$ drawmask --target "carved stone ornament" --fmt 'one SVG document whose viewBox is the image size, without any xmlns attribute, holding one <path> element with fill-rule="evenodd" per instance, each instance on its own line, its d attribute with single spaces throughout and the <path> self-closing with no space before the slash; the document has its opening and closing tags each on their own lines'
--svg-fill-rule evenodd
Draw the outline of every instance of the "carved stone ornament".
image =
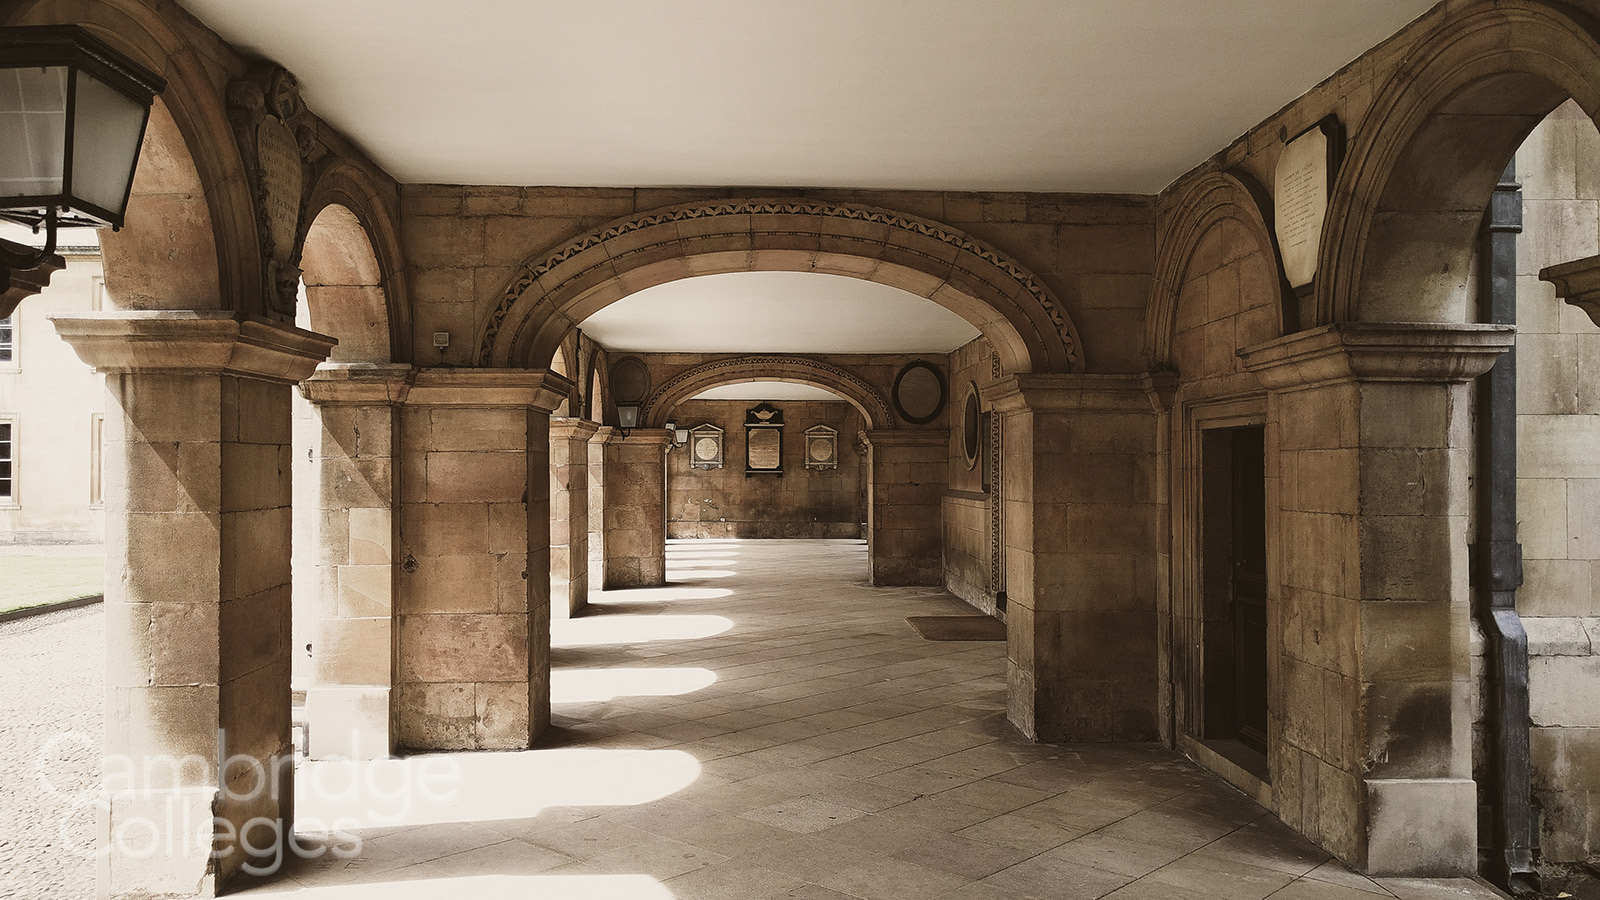
<svg viewBox="0 0 1600 900">
<path fill-rule="evenodd" d="M 809 470 L 817 470 L 838 469 L 837 430 L 825 425 L 820 424 L 805 430 L 805 468 Z"/>
<path fill-rule="evenodd" d="M 314 120 L 306 113 L 294 75 L 279 67 L 265 67 L 230 83 L 228 90 L 229 112 L 256 197 L 257 221 L 267 294 L 263 301 L 268 314 L 293 321 L 301 273 L 298 267 L 300 233 L 309 184 L 308 167 L 316 145 Z"/>
</svg>

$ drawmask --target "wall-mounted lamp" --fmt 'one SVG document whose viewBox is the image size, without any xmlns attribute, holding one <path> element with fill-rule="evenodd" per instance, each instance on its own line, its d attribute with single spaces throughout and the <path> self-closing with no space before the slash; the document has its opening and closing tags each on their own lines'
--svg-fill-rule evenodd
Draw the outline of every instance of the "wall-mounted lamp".
<svg viewBox="0 0 1600 900">
<path fill-rule="evenodd" d="M 665 427 L 669 434 L 671 440 L 668 447 L 669 452 L 682 446 L 687 442 L 689 435 L 687 430 L 679 429 L 675 420 L 670 419 L 665 423 Z"/>
<path fill-rule="evenodd" d="M 618 426 L 626 437 L 629 430 L 639 426 L 640 404 L 636 403 L 617 403 Z"/>
<path fill-rule="evenodd" d="M 59 226 L 122 226 L 152 100 L 165 88 L 165 81 L 75 25 L 0 27 L 0 217 L 46 232 L 45 246 L 37 250 L 14 244 L 0 248 L 1 274 L 35 269 L 53 255 Z"/>
</svg>

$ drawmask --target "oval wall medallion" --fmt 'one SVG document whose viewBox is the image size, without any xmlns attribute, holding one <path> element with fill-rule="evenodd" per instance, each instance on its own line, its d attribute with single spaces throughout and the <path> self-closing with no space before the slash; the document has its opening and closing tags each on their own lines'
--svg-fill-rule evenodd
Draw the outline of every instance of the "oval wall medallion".
<svg viewBox="0 0 1600 900">
<path fill-rule="evenodd" d="M 902 367 L 895 380 L 892 393 L 892 399 L 898 414 L 912 424 L 925 424 L 934 420 L 943 410 L 946 400 L 946 384 L 942 371 L 924 360 L 916 360 Z"/>
</svg>

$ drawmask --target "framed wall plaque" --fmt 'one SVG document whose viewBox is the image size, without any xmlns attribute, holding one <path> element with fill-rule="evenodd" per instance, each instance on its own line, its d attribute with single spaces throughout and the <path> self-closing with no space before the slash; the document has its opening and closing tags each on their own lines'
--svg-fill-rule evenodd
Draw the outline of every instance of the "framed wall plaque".
<svg viewBox="0 0 1600 900">
<path fill-rule="evenodd" d="M 838 468 L 837 430 L 825 425 L 820 424 L 805 430 L 805 468 L 819 470 Z"/>
<path fill-rule="evenodd" d="M 784 413 L 769 403 L 764 402 L 748 410 L 745 424 L 747 459 L 746 475 L 769 474 L 783 474 L 782 435 Z"/>
<path fill-rule="evenodd" d="M 705 423 L 688 430 L 687 446 L 689 451 L 691 468 L 704 470 L 721 469 L 724 464 L 724 430 L 710 423 Z"/>
</svg>

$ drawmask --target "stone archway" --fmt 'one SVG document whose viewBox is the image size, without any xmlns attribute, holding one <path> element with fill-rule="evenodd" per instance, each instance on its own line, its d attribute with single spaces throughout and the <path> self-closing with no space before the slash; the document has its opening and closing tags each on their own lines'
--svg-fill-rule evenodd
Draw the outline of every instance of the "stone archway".
<svg viewBox="0 0 1600 900">
<path fill-rule="evenodd" d="M 959 231 L 930 220 L 872 207 L 814 201 L 757 199 L 688 204 L 621 219 L 524 264 L 501 295 L 482 330 L 477 355 L 478 365 L 544 367 L 568 333 L 596 311 L 644 287 L 697 275 L 756 270 L 810 271 L 861 278 L 902 288 L 952 310 L 985 333 L 1008 372 L 1077 372 L 1083 368 L 1081 345 L 1064 307 L 1038 278 L 1010 257 Z"/>
<path fill-rule="evenodd" d="M 1592 117 L 1600 111 L 1600 45 L 1590 27 L 1550 5 L 1521 0 L 1483 4 L 1441 22 L 1432 33 L 1419 36 L 1412 56 L 1380 91 L 1376 104 L 1358 129 L 1331 196 L 1320 260 L 1313 325 L 1337 322 L 1472 322 L 1468 285 L 1477 230 L 1499 175 L 1527 134 L 1554 108 L 1571 97 Z"/>
<path fill-rule="evenodd" d="M 850 404 L 861 414 L 869 429 L 890 429 L 895 427 L 895 418 L 888 403 L 877 390 L 861 378 L 840 367 L 806 357 L 754 355 L 733 357 L 708 362 L 675 376 L 656 389 L 642 404 L 640 415 L 643 425 L 654 428 L 663 427 L 675 406 L 705 390 L 722 385 L 755 382 L 782 382 L 814 385 L 831 391 Z"/>
<path fill-rule="evenodd" d="M 1166 226 L 1160 234 L 1155 279 L 1145 325 L 1145 354 L 1154 368 L 1174 367 L 1173 348 L 1180 300 L 1196 251 L 1215 228 L 1233 222 L 1278 271 L 1277 321 L 1270 337 L 1296 330 L 1294 299 L 1277 265 L 1278 245 L 1263 211 L 1270 209 L 1271 199 L 1262 186 L 1244 173 L 1217 172 L 1203 177 L 1190 184 L 1176 204 L 1175 222 Z"/>
</svg>

